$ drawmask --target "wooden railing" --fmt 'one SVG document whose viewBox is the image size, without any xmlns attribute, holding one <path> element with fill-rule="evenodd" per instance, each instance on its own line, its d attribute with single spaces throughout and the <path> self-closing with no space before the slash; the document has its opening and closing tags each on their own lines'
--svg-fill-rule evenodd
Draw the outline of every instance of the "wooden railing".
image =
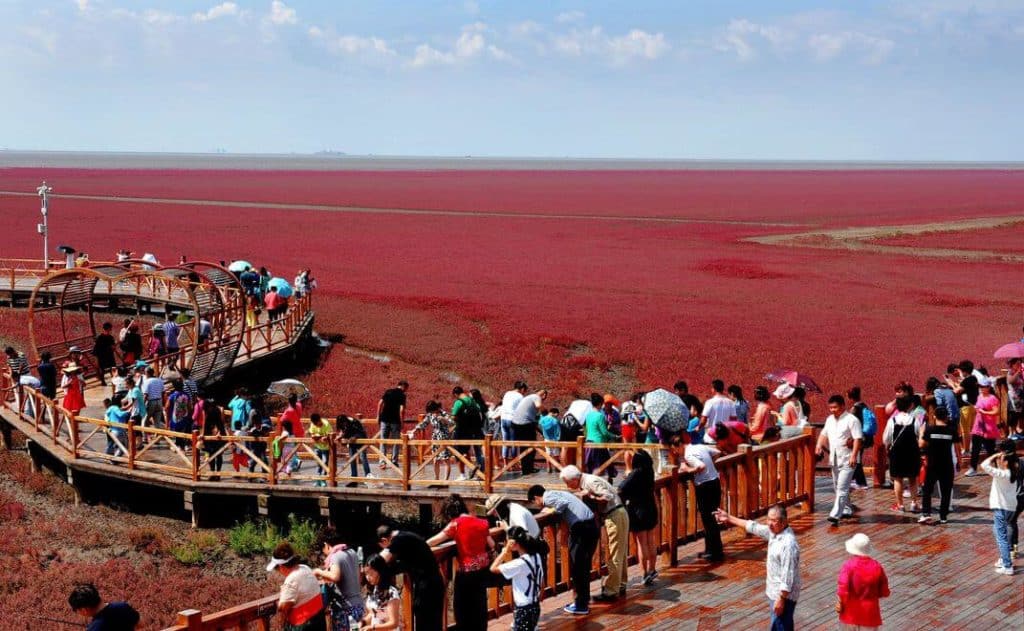
<svg viewBox="0 0 1024 631">
<path fill-rule="evenodd" d="M 756 518 L 778 503 L 788 506 L 801 503 L 809 511 L 814 509 L 814 448 L 812 435 L 809 431 L 800 436 L 764 446 L 741 446 L 739 453 L 721 458 L 715 462 L 722 484 L 722 508 L 742 518 Z M 655 488 L 660 517 L 655 533 L 658 551 L 664 563 L 673 566 L 678 564 L 678 547 L 703 535 L 692 481 L 673 473 L 656 479 Z M 164 631 L 210 631 L 226 629 L 245 629 L 247 624 L 258 623 L 261 629 L 269 628 L 270 620 L 276 612 L 276 597 L 272 596 L 206 616 L 194 609 L 179 613 L 177 623 Z M 547 597 L 569 590 L 569 554 L 566 526 L 555 515 L 541 515 L 537 519 L 550 550 L 545 573 L 543 595 Z M 493 618 L 512 611 L 511 587 L 488 588 L 488 611 Z M 450 583 L 457 568 L 455 544 L 450 542 L 433 549 L 444 579 Z M 595 578 L 607 573 L 606 550 L 600 547 L 594 558 L 590 577 Z M 412 619 L 411 592 L 407 583 L 402 593 L 403 620 L 407 623 Z M 493 528 L 490 535 L 500 544 L 506 535 L 502 529 Z M 630 537 L 629 564 L 636 564 L 635 542 Z M 449 606 L 445 602 L 446 627 L 451 627 L 454 621 L 448 619 Z"/>
</svg>

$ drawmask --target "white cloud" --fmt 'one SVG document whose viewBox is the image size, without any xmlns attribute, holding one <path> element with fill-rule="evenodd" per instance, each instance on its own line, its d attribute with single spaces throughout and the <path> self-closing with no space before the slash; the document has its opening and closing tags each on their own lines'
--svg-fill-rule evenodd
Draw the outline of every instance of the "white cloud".
<svg viewBox="0 0 1024 631">
<path fill-rule="evenodd" d="M 574 10 L 560 13 L 555 17 L 555 21 L 559 23 L 569 23 L 582 21 L 581 20 L 586 16 L 582 11 Z"/>
<path fill-rule="evenodd" d="M 240 12 L 238 5 L 233 2 L 224 2 L 210 8 L 204 12 L 197 12 L 192 15 L 193 22 L 206 22 L 229 16 L 238 16 Z"/>
<path fill-rule="evenodd" d="M 296 24 L 298 21 L 296 10 L 288 6 L 282 0 L 274 0 L 271 4 L 271 10 L 267 17 L 270 22 L 276 25 L 285 25 Z"/>
<path fill-rule="evenodd" d="M 456 60 L 454 55 L 450 53 L 444 53 L 426 44 L 421 44 L 416 47 L 413 58 L 410 63 L 411 66 L 416 68 L 434 65 L 449 65 L 454 64 Z"/>
<path fill-rule="evenodd" d="M 783 47 L 792 36 L 778 26 L 758 24 L 745 19 L 732 19 L 724 32 L 717 40 L 714 45 L 717 50 L 734 54 L 740 61 L 748 61 L 753 59 L 757 56 L 760 45 L 766 43 L 772 48 L 776 50 Z"/>
<path fill-rule="evenodd" d="M 733 19 L 715 39 L 713 45 L 716 50 L 732 55 L 741 62 L 751 62 L 766 53 L 781 57 L 792 56 L 803 56 L 822 63 L 844 58 L 852 58 L 868 64 L 882 63 L 897 46 L 891 38 L 842 27 L 845 22 L 838 14 L 822 12 L 792 15 L 774 24 L 756 23 L 746 19 Z"/>
<path fill-rule="evenodd" d="M 146 9 L 140 16 L 143 22 L 150 25 L 159 26 L 164 26 L 180 22 L 183 20 L 182 16 L 173 13 L 152 9 Z"/>
<path fill-rule="evenodd" d="M 468 62 L 485 54 L 498 61 L 508 61 L 513 59 L 509 53 L 495 45 L 488 42 L 487 34 L 490 30 L 486 23 L 476 22 L 463 27 L 461 33 L 454 43 L 450 51 L 443 51 L 427 44 L 420 44 L 415 49 L 413 57 L 409 63 L 410 67 L 419 68 L 434 65 L 452 65 Z"/>
<path fill-rule="evenodd" d="M 656 59 L 669 50 L 670 46 L 662 33 L 651 34 L 639 29 L 633 29 L 627 35 L 611 38 L 608 44 L 613 58 L 624 62 L 634 57 L 640 57 L 651 60 Z"/>
<path fill-rule="evenodd" d="M 573 57 L 594 56 L 606 57 L 613 65 L 623 65 L 636 58 L 651 60 L 659 58 L 671 48 L 663 33 L 651 33 L 635 28 L 623 35 L 609 37 L 599 25 L 587 29 L 574 28 L 567 33 L 556 35 L 552 38 L 552 45 L 555 51 L 564 55 Z"/>
<path fill-rule="evenodd" d="M 535 21 L 527 20 L 513 24 L 509 27 L 509 31 L 512 35 L 520 37 L 527 37 L 538 33 L 542 31 L 543 27 Z"/>
<path fill-rule="evenodd" d="M 863 62 L 871 64 L 881 63 L 891 52 L 895 46 L 894 42 L 888 39 L 864 34 L 859 32 L 848 31 L 837 33 L 823 33 L 812 35 L 808 40 L 808 45 L 814 57 L 819 61 L 829 61 L 845 52 L 850 52 L 857 55 Z"/>
<path fill-rule="evenodd" d="M 326 49 L 334 54 L 342 56 L 356 56 L 386 58 L 397 56 L 397 52 L 390 46 L 386 40 L 372 36 L 366 37 L 354 35 L 343 35 L 339 36 L 327 33 L 321 28 L 315 26 L 308 28 L 308 34 L 312 39 L 321 43 Z"/>
</svg>

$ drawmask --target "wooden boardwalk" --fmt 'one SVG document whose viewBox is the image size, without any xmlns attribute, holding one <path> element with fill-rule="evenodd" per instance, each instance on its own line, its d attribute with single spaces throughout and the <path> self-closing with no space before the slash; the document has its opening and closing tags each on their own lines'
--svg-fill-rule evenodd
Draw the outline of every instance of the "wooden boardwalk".
<svg viewBox="0 0 1024 631">
<path fill-rule="evenodd" d="M 949 524 L 918 525 L 916 515 L 890 512 L 894 497 L 889 488 L 853 492 L 853 502 L 860 508 L 856 517 L 833 529 L 824 521 L 833 498 L 830 479 L 817 477 L 816 512 L 791 519 L 801 547 L 802 596 L 795 611 L 797 629 L 836 629 L 840 627 L 834 610 L 836 579 L 840 567 L 847 557 L 843 542 L 858 531 L 868 535 L 876 549 L 876 557 L 886 569 L 893 596 L 882 601 L 883 627 L 904 630 L 963 629 L 1019 629 L 1024 627 L 1024 559 L 1016 562 L 1019 574 L 1011 577 L 996 574 L 992 565 L 997 556 L 987 501 L 990 481 L 989 477 L 957 478 Z M 592 604 L 590 617 L 571 617 L 560 609 L 571 600 L 567 593 L 544 600 L 540 628 L 549 631 L 577 630 L 592 631 L 701 631 L 768 628 L 768 602 L 764 594 L 765 543 L 734 528 L 726 539 L 727 562 L 713 566 L 695 557 L 704 548 L 702 540 L 681 547 L 679 567 L 660 569 L 660 579 L 649 589 L 640 585 L 637 567 L 631 567 L 627 598 L 611 605 Z M 507 615 L 491 622 L 489 629 L 508 629 L 512 619 Z M 598 593 L 599 583 L 591 585 L 592 594 Z"/>
</svg>

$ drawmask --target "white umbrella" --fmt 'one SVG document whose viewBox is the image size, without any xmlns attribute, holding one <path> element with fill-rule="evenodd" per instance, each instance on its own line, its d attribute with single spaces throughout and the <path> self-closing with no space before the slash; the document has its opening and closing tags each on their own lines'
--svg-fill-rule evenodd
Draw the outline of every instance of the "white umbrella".
<svg viewBox="0 0 1024 631">
<path fill-rule="evenodd" d="M 228 268 L 229 271 L 237 273 L 244 272 L 247 268 L 251 270 L 252 266 L 248 261 L 242 260 L 237 260 L 232 262 L 231 262 Z"/>
<path fill-rule="evenodd" d="M 583 426 L 585 422 L 586 416 L 595 409 L 589 400 L 579 399 L 572 402 L 567 409 L 563 418 L 571 415 L 576 421 L 578 425 Z"/>
<path fill-rule="evenodd" d="M 663 430 L 670 432 L 676 432 L 686 429 L 689 420 L 689 416 L 686 406 L 678 395 L 663 389 L 658 389 L 646 394 L 643 399 L 644 409 L 654 425 Z"/>
<path fill-rule="evenodd" d="M 306 385 L 301 381 L 294 379 L 284 379 L 272 383 L 268 386 L 267 393 L 277 395 L 286 398 L 293 394 L 297 396 L 300 402 L 311 398 L 312 394 Z"/>
</svg>

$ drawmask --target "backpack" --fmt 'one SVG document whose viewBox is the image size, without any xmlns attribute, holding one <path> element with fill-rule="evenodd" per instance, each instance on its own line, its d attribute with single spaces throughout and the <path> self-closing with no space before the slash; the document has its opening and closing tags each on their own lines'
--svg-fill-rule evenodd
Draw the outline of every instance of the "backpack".
<svg viewBox="0 0 1024 631">
<path fill-rule="evenodd" d="M 868 406 L 862 404 L 862 411 L 861 419 L 862 427 L 862 432 L 865 436 L 872 437 L 876 435 L 878 427 L 877 426 L 877 419 L 874 413 Z"/>
<path fill-rule="evenodd" d="M 176 421 L 181 421 L 189 418 L 191 411 L 191 406 L 189 396 L 183 392 L 176 393 L 176 394 L 172 407 L 172 418 Z"/>
<path fill-rule="evenodd" d="M 482 413 L 478 405 L 475 401 L 468 401 L 464 400 L 462 405 L 459 410 L 454 419 L 456 433 L 459 437 L 470 438 L 478 438 L 482 437 L 484 418 Z"/>
<path fill-rule="evenodd" d="M 564 434 L 567 433 L 570 435 L 579 430 L 581 426 L 579 422 L 573 414 L 566 413 L 559 422 L 560 428 Z"/>
</svg>

